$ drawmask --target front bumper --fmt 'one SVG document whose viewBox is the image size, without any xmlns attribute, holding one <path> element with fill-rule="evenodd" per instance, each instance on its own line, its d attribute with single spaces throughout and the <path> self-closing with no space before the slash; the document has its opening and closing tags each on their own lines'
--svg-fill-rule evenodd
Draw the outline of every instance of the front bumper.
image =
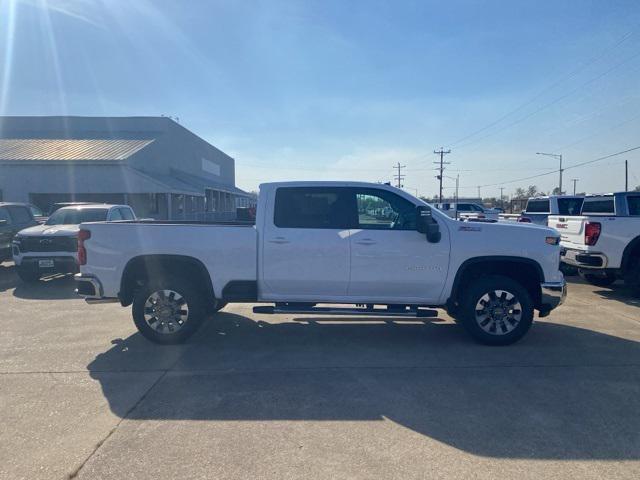
<svg viewBox="0 0 640 480">
<path fill-rule="evenodd" d="M 544 316 L 548 315 L 550 311 L 561 305 L 565 301 L 567 294 L 567 287 L 565 279 L 559 282 L 546 282 L 541 284 L 541 299 L 539 311 L 540 311 L 540 316 Z"/>
<path fill-rule="evenodd" d="M 607 267 L 608 260 L 605 254 L 594 252 L 588 252 L 581 250 L 563 247 L 561 249 L 561 262 L 575 267 L 587 269 L 603 269 Z"/>
</svg>

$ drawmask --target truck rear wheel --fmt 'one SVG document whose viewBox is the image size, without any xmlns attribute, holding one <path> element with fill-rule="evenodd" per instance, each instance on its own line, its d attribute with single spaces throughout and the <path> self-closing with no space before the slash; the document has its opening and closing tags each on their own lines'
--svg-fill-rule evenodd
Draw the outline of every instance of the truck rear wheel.
<svg viewBox="0 0 640 480">
<path fill-rule="evenodd" d="M 635 293 L 640 295 L 640 256 L 637 256 L 630 261 L 628 266 L 624 274 L 624 283 L 626 287 L 630 289 Z"/>
<path fill-rule="evenodd" d="M 519 283 L 511 278 L 499 275 L 489 275 L 475 278 L 469 287 L 463 295 L 458 315 L 461 324 L 474 339 L 480 343 L 491 345 L 506 345 L 514 343 L 524 336 L 530 328 L 533 320 L 533 304 L 529 292 Z"/>
<path fill-rule="evenodd" d="M 156 343 L 163 344 L 175 344 L 182 343 L 196 331 L 202 322 L 206 314 L 206 303 L 203 293 L 188 280 L 179 278 L 168 278 L 163 280 L 152 281 L 137 290 L 134 297 L 132 309 L 134 322 L 140 333 L 146 338 Z"/>
</svg>

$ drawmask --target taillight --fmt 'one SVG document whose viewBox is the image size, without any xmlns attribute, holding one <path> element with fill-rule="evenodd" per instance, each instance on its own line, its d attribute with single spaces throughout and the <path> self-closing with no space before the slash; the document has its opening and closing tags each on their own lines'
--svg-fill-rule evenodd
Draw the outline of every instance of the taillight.
<svg viewBox="0 0 640 480">
<path fill-rule="evenodd" d="M 523 223 L 532 223 L 530 218 L 526 217 L 519 217 L 517 221 Z"/>
<path fill-rule="evenodd" d="M 80 230 L 78 234 L 78 247 L 77 251 L 78 257 L 78 261 L 79 265 L 86 265 L 87 261 L 87 254 L 86 249 L 83 242 L 91 238 L 91 232 L 88 230 Z"/>
<path fill-rule="evenodd" d="M 585 245 L 594 246 L 598 240 L 601 232 L 601 224 L 597 222 L 587 222 L 585 226 L 585 240 L 584 238 Z"/>
</svg>

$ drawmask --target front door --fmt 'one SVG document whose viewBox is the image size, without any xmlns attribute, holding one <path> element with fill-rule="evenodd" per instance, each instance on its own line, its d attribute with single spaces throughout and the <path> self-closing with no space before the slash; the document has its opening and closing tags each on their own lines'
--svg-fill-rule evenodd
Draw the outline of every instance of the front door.
<svg viewBox="0 0 640 480">
<path fill-rule="evenodd" d="M 262 278 L 264 287 L 260 297 L 264 300 L 277 301 L 338 301 L 347 295 L 350 269 L 350 250 L 349 229 L 350 219 L 353 215 L 353 206 L 347 203 L 347 189 L 327 187 L 281 187 L 276 190 L 273 216 L 266 219 L 262 242 Z"/>
<path fill-rule="evenodd" d="M 351 231 L 351 275 L 348 293 L 355 301 L 359 300 L 384 303 L 429 303 L 438 301 L 447 276 L 449 253 L 449 238 L 445 225 L 440 225 L 442 237 L 439 243 L 428 243 L 425 235 L 416 231 L 416 206 L 406 199 L 388 190 L 365 188 L 351 189 L 356 196 L 358 213 L 357 228 Z"/>
</svg>

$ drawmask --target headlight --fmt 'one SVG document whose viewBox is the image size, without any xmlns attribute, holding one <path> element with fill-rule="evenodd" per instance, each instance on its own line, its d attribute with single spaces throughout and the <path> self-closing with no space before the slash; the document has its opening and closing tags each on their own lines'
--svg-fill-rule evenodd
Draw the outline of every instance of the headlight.
<svg viewBox="0 0 640 480">
<path fill-rule="evenodd" d="M 545 240 L 547 244 L 552 245 L 558 245 L 560 241 L 560 237 L 558 236 L 547 236 Z"/>
</svg>

